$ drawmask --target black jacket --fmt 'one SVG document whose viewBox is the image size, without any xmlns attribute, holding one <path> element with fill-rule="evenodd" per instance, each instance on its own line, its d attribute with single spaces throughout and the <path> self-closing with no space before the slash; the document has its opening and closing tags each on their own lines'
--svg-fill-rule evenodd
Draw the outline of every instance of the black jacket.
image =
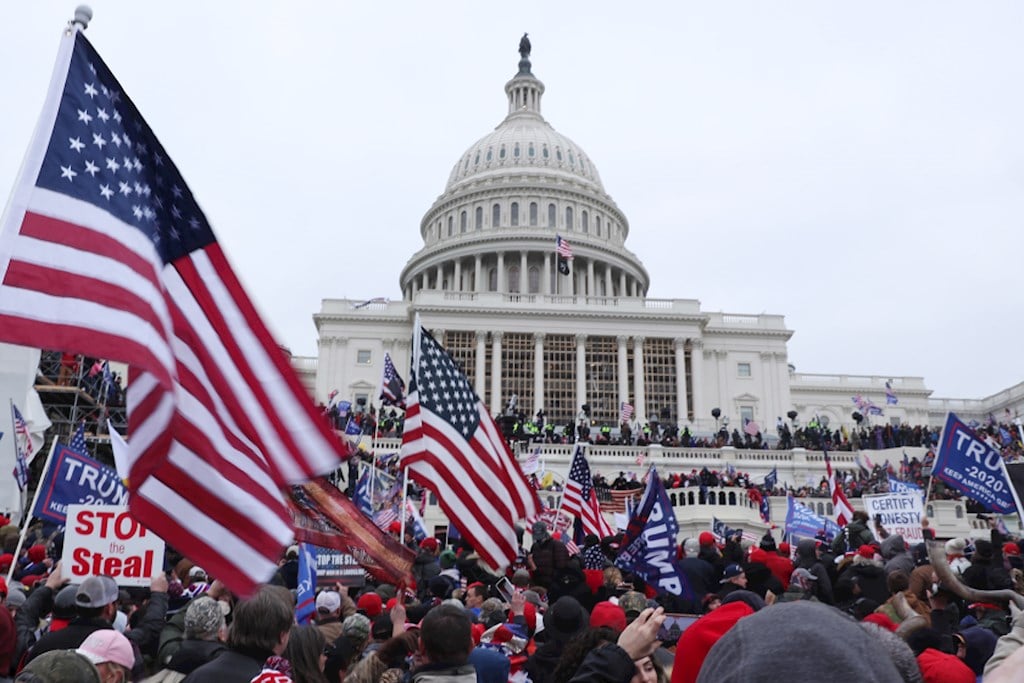
<svg viewBox="0 0 1024 683">
<path fill-rule="evenodd" d="M 636 671 L 635 664 L 624 650 L 617 645 L 608 645 L 594 650 L 586 656 L 570 683 L 629 683 Z"/>
<path fill-rule="evenodd" d="M 183 640 L 179 647 L 168 663 L 166 668 L 180 673 L 189 674 L 227 651 L 226 645 L 218 641 L 194 640 Z"/>
<path fill-rule="evenodd" d="M 250 683 L 252 679 L 260 673 L 266 661 L 273 653 L 260 651 L 250 651 L 246 652 L 230 649 L 226 649 L 212 660 L 196 669 L 183 679 L 183 683 Z"/>
</svg>

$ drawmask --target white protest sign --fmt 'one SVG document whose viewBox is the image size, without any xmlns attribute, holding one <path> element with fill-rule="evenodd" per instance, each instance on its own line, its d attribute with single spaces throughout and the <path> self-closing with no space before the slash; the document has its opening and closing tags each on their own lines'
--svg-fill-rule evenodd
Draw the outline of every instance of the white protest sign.
<svg viewBox="0 0 1024 683">
<path fill-rule="evenodd" d="M 871 520 L 875 520 L 879 515 L 882 526 L 892 534 L 900 534 L 907 543 L 913 544 L 923 541 L 921 519 L 924 513 L 922 496 L 917 493 L 890 493 L 877 495 L 865 495 L 862 499 L 866 512 Z"/>
<path fill-rule="evenodd" d="M 88 576 L 109 575 L 121 586 L 148 586 L 154 574 L 162 571 L 165 547 L 164 541 L 146 529 L 132 517 L 126 506 L 92 505 L 69 505 L 62 558 L 63 575 L 77 585 Z"/>
</svg>

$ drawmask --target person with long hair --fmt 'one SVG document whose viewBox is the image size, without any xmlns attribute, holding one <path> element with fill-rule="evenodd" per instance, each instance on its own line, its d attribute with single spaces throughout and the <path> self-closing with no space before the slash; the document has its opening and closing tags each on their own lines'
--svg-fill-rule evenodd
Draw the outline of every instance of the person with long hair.
<svg viewBox="0 0 1024 683">
<path fill-rule="evenodd" d="M 326 658 L 325 652 L 326 642 L 320 630 L 314 625 L 293 626 L 290 631 L 288 643 L 284 652 L 284 656 L 289 662 L 291 666 L 291 678 L 294 683 L 328 683 L 323 671 Z"/>
</svg>

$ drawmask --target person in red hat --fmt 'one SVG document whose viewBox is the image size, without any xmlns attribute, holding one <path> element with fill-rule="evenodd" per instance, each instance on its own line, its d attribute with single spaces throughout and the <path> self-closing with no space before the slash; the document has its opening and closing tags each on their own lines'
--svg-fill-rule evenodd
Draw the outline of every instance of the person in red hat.
<svg viewBox="0 0 1024 683">
<path fill-rule="evenodd" d="M 430 580 L 439 575 L 441 571 L 439 557 L 441 549 L 438 539 L 434 537 L 427 537 L 420 542 L 418 552 L 413 564 L 412 573 L 416 583 L 418 594 L 421 600 L 429 596 L 429 587 Z"/>
<path fill-rule="evenodd" d="M 715 581 L 720 579 L 727 563 L 720 552 L 716 545 L 714 535 L 709 532 L 705 531 L 698 536 L 699 547 L 698 558 L 705 561 L 713 567 L 715 575 Z"/>
</svg>

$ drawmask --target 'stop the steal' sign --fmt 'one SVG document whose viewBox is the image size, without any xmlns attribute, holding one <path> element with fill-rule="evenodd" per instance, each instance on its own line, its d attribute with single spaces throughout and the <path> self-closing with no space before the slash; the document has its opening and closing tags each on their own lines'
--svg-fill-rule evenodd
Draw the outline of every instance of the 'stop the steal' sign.
<svg viewBox="0 0 1024 683">
<path fill-rule="evenodd" d="M 964 423 L 951 412 L 945 424 L 939 450 L 933 466 L 933 475 L 993 512 L 1007 515 L 1016 512 L 1015 502 L 1001 453 L 982 440 Z"/>
<path fill-rule="evenodd" d="M 121 586 L 149 586 L 152 577 L 163 570 L 165 543 L 135 520 L 125 506 L 87 505 L 68 505 L 62 561 L 64 576 L 76 584 L 90 576 L 109 575 Z"/>
</svg>

